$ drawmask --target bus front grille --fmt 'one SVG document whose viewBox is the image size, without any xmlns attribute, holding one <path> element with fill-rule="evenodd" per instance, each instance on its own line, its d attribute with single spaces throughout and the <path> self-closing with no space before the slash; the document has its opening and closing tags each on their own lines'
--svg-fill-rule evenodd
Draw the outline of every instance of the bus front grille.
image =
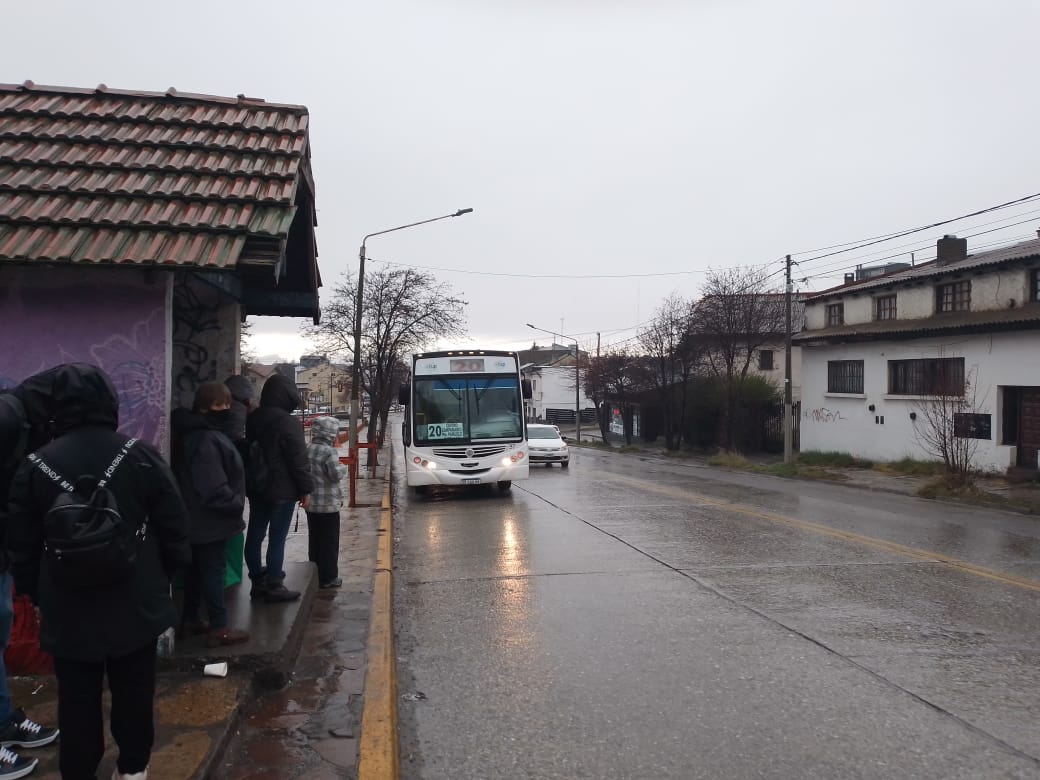
<svg viewBox="0 0 1040 780">
<path fill-rule="evenodd" d="M 433 453 L 436 457 L 460 460 L 466 460 L 497 455 L 506 451 L 506 447 L 499 445 L 497 446 L 448 447 L 444 448 L 434 448 Z"/>
</svg>

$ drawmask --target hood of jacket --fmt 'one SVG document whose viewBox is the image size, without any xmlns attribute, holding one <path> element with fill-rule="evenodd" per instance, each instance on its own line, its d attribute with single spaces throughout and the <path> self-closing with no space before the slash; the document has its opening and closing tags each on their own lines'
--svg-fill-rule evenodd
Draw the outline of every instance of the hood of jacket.
<svg viewBox="0 0 1040 780">
<path fill-rule="evenodd" d="M 313 443 L 333 445 L 338 434 L 339 430 L 339 420 L 335 418 L 326 416 L 314 418 L 311 424 L 311 440 Z"/>
<path fill-rule="evenodd" d="M 267 379 L 261 391 L 260 407 L 273 407 L 280 408 L 290 413 L 301 406 L 301 398 L 295 384 L 282 375 L 277 373 Z"/>
<path fill-rule="evenodd" d="M 252 383 L 245 377 L 241 375 L 233 375 L 225 379 L 224 383 L 228 388 L 234 400 L 246 405 L 254 399 L 254 392 Z"/>
<path fill-rule="evenodd" d="M 84 363 L 71 363 L 55 367 L 50 372 L 51 386 L 52 431 L 55 438 L 77 428 L 88 426 L 106 427 L 114 430 L 118 428 L 119 398 L 114 386 L 109 377 L 97 366 Z"/>
</svg>

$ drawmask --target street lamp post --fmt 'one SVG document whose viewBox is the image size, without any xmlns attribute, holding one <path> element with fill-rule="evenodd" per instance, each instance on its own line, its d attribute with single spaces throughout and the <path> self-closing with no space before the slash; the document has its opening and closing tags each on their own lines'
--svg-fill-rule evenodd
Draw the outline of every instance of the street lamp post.
<svg viewBox="0 0 1040 780">
<path fill-rule="evenodd" d="M 359 253 L 359 270 L 357 294 L 355 304 L 355 322 L 353 352 L 352 381 L 350 407 L 350 424 L 348 446 L 350 454 L 356 454 L 359 408 L 360 366 L 360 342 L 362 323 L 363 290 L 366 253 L 366 243 L 368 238 L 413 227 L 448 218 L 456 217 L 472 212 L 473 208 L 464 208 L 453 213 L 368 234 L 363 239 Z"/>
<path fill-rule="evenodd" d="M 574 339 L 575 345 L 575 399 L 576 421 L 576 442 L 581 443 L 581 428 L 580 377 L 579 352 L 578 342 L 576 337 L 558 333 L 537 327 L 530 323 L 526 323 L 527 327 L 556 336 Z"/>
</svg>

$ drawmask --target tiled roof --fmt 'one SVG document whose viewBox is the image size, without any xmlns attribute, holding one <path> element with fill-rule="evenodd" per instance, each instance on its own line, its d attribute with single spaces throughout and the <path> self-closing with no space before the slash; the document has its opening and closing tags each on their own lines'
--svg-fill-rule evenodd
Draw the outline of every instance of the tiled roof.
<svg viewBox="0 0 1040 780">
<path fill-rule="evenodd" d="M 1040 238 L 992 250 L 968 255 L 965 259 L 941 264 L 934 261 L 880 276 L 873 277 L 836 287 L 811 295 L 806 299 L 811 303 L 816 303 L 825 299 L 839 297 L 848 293 L 856 293 L 881 287 L 932 278 L 944 275 L 993 266 L 1014 261 L 1040 257 Z"/>
<path fill-rule="evenodd" d="M 884 339 L 905 339 L 940 333 L 1040 329 L 1040 304 L 1030 303 L 1016 308 L 975 311 L 953 312 L 916 319 L 900 319 L 868 322 L 851 325 L 839 325 L 804 331 L 793 336 L 794 343 L 827 342 L 845 342 Z"/>
<path fill-rule="evenodd" d="M 274 104 L 243 96 L 229 98 L 168 92 L 150 93 L 110 90 L 102 85 L 94 90 L 26 85 L 0 84 L 0 260 L 20 262 L 126 263 L 225 268 L 251 263 L 271 265 L 284 259 L 286 240 L 297 209 L 301 180 L 313 194 L 309 160 L 308 115 L 306 107 Z"/>
</svg>

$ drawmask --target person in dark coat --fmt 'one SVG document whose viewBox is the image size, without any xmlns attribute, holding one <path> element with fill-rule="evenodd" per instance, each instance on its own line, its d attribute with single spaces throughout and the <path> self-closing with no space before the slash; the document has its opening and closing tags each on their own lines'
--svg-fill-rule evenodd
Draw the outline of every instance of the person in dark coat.
<svg viewBox="0 0 1040 780">
<path fill-rule="evenodd" d="M 251 597 L 274 603 L 296 600 L 300 594 L 284 587 L 284 550 L 296 502 L 306 509 L 313 486 L 309 465 L 306 443 L 300 423 L 291 413 L 302 404 L 295 384 L 280 374 L 274 374 L 265 383 L 261 391 L 260 406 L 247 417 L 247 440 L 259 442 L 270 474 L 261 490 L 249 494 L 250 512 L 246 535 L 244 555 L 252 585 Z M 269 535 L 265 562 L 261 556 L 261 548 L 265 535 Z"/>
<path fill-rule="evenodd" d="M 192 548 L 192 563 L 184 577 L 184 600 L 179 634 L 185 636 L 207 633 L 207 645 L 211 647 L 241 643 L 249 639 L 248 632 L 228 627 L 227 611 L 224 603 L 227 541 L 244 529 L 245 484 L 244 467 L 238 451 L 223 431 L 226 427 L 231 404 L 231 393 L 223 383 L 203 383 L 196 389 L 192 410 L 176 409 L 171 416 L 173 469 L 189 512 L 189 537 Z M 209 623 L 200 620 L 200 610 L 204 600 Z"/>
<path fill-rule="evenodd" d="M 0 778 L 19 778 L 31 773 L 38 764 L 38 759 L 17 754 L 11 747 L 40 747 L 51 743 L 58 737 L 58 729 L 39 725 L 28 718 L 23 710 L 14 706 L 8 682 L 4 655 L 10 640 L 15 617 L 10 568 L 4 537 L 7 525 L 6 514 L 9 487 L 15 473 L 26 455 L 30 423 L 20 398 L 13 392 L 0 391 Z"/>
<path fill-rule="evenodd" d="M 93 778 L 105 749 L 102 715 L 102 681 L 107 675 L 112 701 L 110 729 L 119 750 L 115 778 L 145 778 L 154 739 L 153 709 L 158 636 L 177 621 L 171 593 L 171 578 L 190 561 L 186 509 L 170 469 L 156 449 L 146 442 L 134 442 L 108 483 L 123 518 L 137 527 L 148 522 L 130 581 L 114 585 L 81 590 L 63 586 L 53 579 L 43 552 L 45 516 L 61 487 L 30 461 L 16 472 L 10 495 L 7 540 L 16 588 L 39 604 L 41 615 L 40 646 L 53 655 L 58 687 L 58 718 L 61 731 L 59 762 L 62 778 Z M 97 367 L 86 364 L 68 364 L 58 367 L 53 375 L 51 428 L 56 438 L 34 453 L 56 472 L 76 482 L 102 474 L 129 439 L 118 432 L 118 398 L 110 378 Z"/>
<path fill-rule="evenodd" d="M 247 378 L 241 375 L 231 375 L 225 379 L 224 383 L 230 391 L 231 397 L 230 413 L 225 417 L 226 423 L 224 431 L 239 450 L 240 454 L 245 458 L 246 428 L 247 415 L 255 409 L 255 399 L 253 385 Z"/>
</svg>

